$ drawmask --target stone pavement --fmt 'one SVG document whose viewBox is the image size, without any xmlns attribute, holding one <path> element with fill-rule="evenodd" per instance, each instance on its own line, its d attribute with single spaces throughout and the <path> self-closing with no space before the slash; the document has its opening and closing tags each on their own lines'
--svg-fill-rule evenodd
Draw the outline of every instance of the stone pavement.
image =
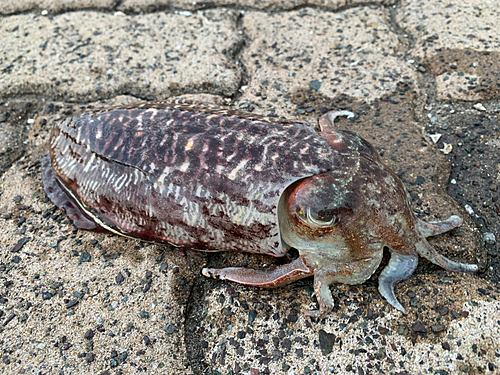
<svg viewBox="0 0 500 375">
<path fill-rule="evenodd" d="M 500 36 L 497 25 L 500 13 L 497 1 L 451 0 L 390 1 L 280 0 L 207 1 L 167 0 L 9 0 L 0 2 L 0 373 L 5 374 L 395 374 L 500 374 L 500 260 L 498 256 L 500 163 L 497 156 L 500 145 Z M 270 116 L 315 120 L 328 109 L 347 109 L 356 113 L 355 120 L 339 119 L 338 126 L 356 131 L 374 144 L 384 161 L 402 178 L 412 197 L 415 213 L 428 221 L 457 213 L 466 220 L 461 228 L 431 240 L 434 247 L 447 257 L 480 264 L 483 272 L 473 276 L 448 273 L 422 259 L 416 273 L 395 290 L 408 315 L 395 311 L 377 292 L 377 274 L 362 286 L 332 286 L 336 307 L 324 320 L 306 319 L 301 313 L 316 306 L 309 281 L 269 291 L 203 278 L 201 267 L 247 264 L 256 267 L 274 266 L 276 259 L 239 254 L 207 254 L 191 251 L 182 254 L 171 248 L 104 234 L 77 231 L 46 197 L 41 184 L 40 156 L 46 153 L 49 131 L 56 120 L 93 108 L 150 100 L 162 100 L 183 95 Z"/>
</svg>

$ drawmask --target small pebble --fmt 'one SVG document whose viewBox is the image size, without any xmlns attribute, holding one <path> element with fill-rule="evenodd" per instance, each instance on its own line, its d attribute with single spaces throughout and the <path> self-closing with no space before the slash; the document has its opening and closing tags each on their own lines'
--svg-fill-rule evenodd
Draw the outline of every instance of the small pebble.
<svg viewBox="0 0 500 375">
<path fill-rule="evenodd" d="M 79 300 L 77 299 L 72 299 L 74 300 L 70 300 L 66 305 L 67 310 L 68 309 L 72 307 L 73 307 L 78 304 Z"/>
<path fill-rule="evenodd" d="M 127 359 L 128 355 L 128 351 L 127 353 L 126 351 L 122 353 L 119 358 L 120 362 L 124 362 Z"/>
<path fill-rule="evenodd" d="M 80 291 L 76 291 L 78 292 L 74 292 L 73 291 L 72 296 L 78 299 L 82 299 L 84 295 L 84 293 Z"/>
<path fill-rule="evenodd" d="M 167 270 L 168 268 L 168 264 L 166 263 L 161 263 L 159 268 L 162 272 Z"/>
<path fill-rule="evenodd" d="M 90 262 L 91 260 L 91 255 L 87 252 L 83 252 L 85 253 L 81 253 L 78 262 L 80 264 L 86 262 Z"/>
<path fill-rule="evenodd" d="M 441 151 L 446 155 L 450 153 L 451 153 L 453 148 L 451 144 L 445 143 L 444 142 L 444 146 L 443 149 L 439 150 Z"/>
<path fill-rule="evenodd" d="M 13 247 L 10 251 L 13 252 L 19 252 L 23 247 L 30 239 L 30 237 L 24 237 L 18 240 L 18 241 Z"/>
<path fill-rule="evenodd" d="M 494 234 L 490 232 L 485 232 L 483 235 L 484 239 L 487 244 L 494 245 L 496 242 L 496 238 Z"/>
<path fill-rule="evenodd" d="M 16 315 L 13 313 L 7 317 L 3 323 L 3 326 L 5 326 L 9 324 L 15 317 Z"/>
<path fill-rule="evenodd" d="M 173 324 L 169 323 L 163 330 L 168 334 L 172 334 L 175 330 L 175 326 Z"/>
<path fill-rule="evenodd" d="M 389 331 L 389 329 L 384 327 L 378 327 L 378 330 L 380 334 L 387 334 Z"/>
<path fill-rule="evenodd" d="M 431 328 L 433 332 L 437 333 L 441 332 L 445 330 L 445 326 L 441 324 L 437 324 L 435 325 L 431 325 Z"/>
<path fill-rule="evenodd" d="M 436 134 L 428 134 L 428 135 L 431 139 L 434 142 L 432 143 L 437 143 L 441 137 L 443 135 L 438 133 Z"/>
<path fill-rule="evenodd" d="M 250 310 L 248 314 L 248 324 L 252 324 L 255 320 L 257 315 L 257 312 L 254 310 Z"/>
<path fill-rule="evenodd" d="M 49 300 L 53 297 L 52 293 L 48 292 L 44 292 L 43 294 L 42 292 L 42 299 L 45 300 Z"/>
<path fill-rule="evenodd" d="M 417 176 L 415 183 L 418 185 L 421 185 L 425 183 L 425 178 L 422 176 Z"/>
<path fill-rule="evenodd" d="M 328 333 L 322 329 L 319 332 L 319 342 L 321 351 L 323 355 L 327 355 L 331 353 L 333 349 L 333 347 L 336 337 L 333 333 Z"/>
<path fill-rule="evenodd" d="M 449 312 L 449 308 L 445 307 L 441 308 L 438 311 L 439 314 L 443 316 L 448 314 Z"/>
<path fill-rule="evenodd" d="M 314 90 L 318 91 L 322 86 L 322 84 L 321 82 L 317 80 L 314 80 L 310 82 L 309 87 Z"/>
<path fill-rule="evenodd" d="M 85 333 L 84 335 L 85 339 L 90 340 L 94 337 L 94 331 L 92 329 L 88 329 Z"/>
<path fill-rule="evenodd" d="M 473 107 L 478 110 L 481 111 L 486 111 L 486 108 L 481 104 L 483 103 L 478 103 L 473 106 Z"/>
<path fill-rule="evenodd" d="M 464 207 L 469 214 L 469 215 L 473 216 L 471 215 L 474 215 L 474 212 L 471 206 L 467 204 Z"/>
<path fill-rule="evenodd" d="M 125 279 L 122 273 L 120 271 L 115 278 L 116 283 L 119 285 L 125 280 Z"/>
<path fill-rule="evenodd" d="M 419 321 L 417 321 L 417 322 L 413 324 L 411 328 L 412 330 L 413 331 L 419 333 L 427 333 L 427 331 L 424 325 Z"/>
<path fill-rule="evenodd" d="M 87 353 L 85 357 L 85 361 L 89 363 L 93 362 L 95 359 L 95 355 L 92 353 Z"/>
</svg>

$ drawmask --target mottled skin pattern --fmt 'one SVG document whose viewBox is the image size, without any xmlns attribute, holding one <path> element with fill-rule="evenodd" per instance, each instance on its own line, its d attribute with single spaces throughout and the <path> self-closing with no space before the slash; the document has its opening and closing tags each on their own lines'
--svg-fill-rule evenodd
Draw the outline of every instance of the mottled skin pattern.
<svg viewBox="0 0 500 375">
<path fill-rule="evenodd" d="M 307 312 L 309 316 L 322 317 L 334 306 L 329 286 L 334 283 L 359 284 L 368 279 L 380 264 L 384 246 L 390 249 L 393 256 L 379 278 L 379 290 L 393 306 L 404 312 L 394 294 L 394 284 L 410 276 L 416 267 L 419 254 L 449 270 L 474 273 L 478 267 L 453 262 L 436 253 L 424 238 L 453 229 L 463 221 L 455 215 L 442 222 L 426 223 L 414 218 L 404 186 L 395 174 L 383 164 L 371 144 L 351 132 L 332 131 L 335 115 L 353 115 L 347 112 L 330 112 L 320 119 L 321 133 L 317 134 L 309 123 L 267 118 L 224 108 L 193 104 L 148 103 L 143 105 L 86 113 L 59 122 L 53 128 L 50 145 L 50 159 L 44 159 L 43 179 L 46 192 L 56 205 L 63 209 L 79 228 L 92 230 L 105 229 L 118 234 L 202 250 L 230 250 L 284 256 L 292 246 L 299 251 L 299 258 L 272 271 L 262 271 L 242 268 L 204 269 L 203 274 L 255 286 L 276 287 L 313 274 L 319 310 Z"/>
</svg>

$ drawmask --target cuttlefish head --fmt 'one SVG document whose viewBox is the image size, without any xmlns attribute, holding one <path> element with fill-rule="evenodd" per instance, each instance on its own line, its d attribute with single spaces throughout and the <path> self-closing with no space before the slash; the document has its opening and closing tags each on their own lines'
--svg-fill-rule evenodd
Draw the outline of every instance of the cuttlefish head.
<svg viewBox="0 0 500 375">
<path fill-rule="evenodd" d="M 405 311 L 394 295 L 394 284 L 412 275 L 418 263 L 418 254 L 449 270 L 463 272 L 474 272 L 478 267 L 453 262 L 440 255 L 430 246 L 425 237 L 447 231 L 461 224 L 461 219 L 453 215 L 448 221 L 436 223 L 425 223 L 415 218 L 402 182 L 393 172 L 378 161 L 359 155 L 345 157 L 345 164 L 340 165 L 338 169 L 297 181 L 287 189 L 280 200 L 279 217 L 282 240 L 289 246 L 297 249 L 303 261 L 315 273 L 315 288 L 317 297 L 327 302 L 332 298 L 327 286 L 334 283 L 358 284 L 367 280 L 375 271 L 381 262 L 384 246 L 391 251 L 391 260 L 379 276 L 379 292 L 398 310 Z"/>
</svg>

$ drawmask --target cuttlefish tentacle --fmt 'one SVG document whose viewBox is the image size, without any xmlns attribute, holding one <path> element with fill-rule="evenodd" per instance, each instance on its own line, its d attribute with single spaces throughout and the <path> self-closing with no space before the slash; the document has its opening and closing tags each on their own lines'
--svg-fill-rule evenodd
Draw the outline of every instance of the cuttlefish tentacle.
<svg viewBox="0 0 500 375">
<path fill-rule="evenodd" d="M 416 253 L 408 255 L 400 254 L 396 252 L 391 252 L 391 257 L 388 265 L 384 268 L 379 277 L 379 291 L 383 297 L 385 297 L 387 301 L 399 311 L 405 312 L 403 307 L 396 298 L 394 291 L 394 287 L 397 282 L 404 280 L 411 276 L 416 268 L 418 263 L 418 257 Z"/>
<path fill-rule="evenodd" d="M 205 268 L 201 271 L 203 275 L 209 277 L 217 277 L 224 281 L 225 279 L 242 284 L 252 286 L 271 288 L 281 286 L 296 281 L 314 274 L 314 270 L 312 270 L 306 265 L 301 257 L 299 257 L 292 262 L 280 266 L 273 270 L 258 270 L 239 267 L 230 267 L 221 269 Z"/>
<path fill-rule="evenodd" d="M 443 221 L 438 221 L 426 222 L 418 218 L 417 217 L 415 221 L 417 228 L 422 235 L 427 238 L 428 237 L 435 236 L 444 233 L 453 229 L 459 226 L 463 223 L 463 219 L 456 215 L 452 215 L 447 219 Z"/>
</svg>

